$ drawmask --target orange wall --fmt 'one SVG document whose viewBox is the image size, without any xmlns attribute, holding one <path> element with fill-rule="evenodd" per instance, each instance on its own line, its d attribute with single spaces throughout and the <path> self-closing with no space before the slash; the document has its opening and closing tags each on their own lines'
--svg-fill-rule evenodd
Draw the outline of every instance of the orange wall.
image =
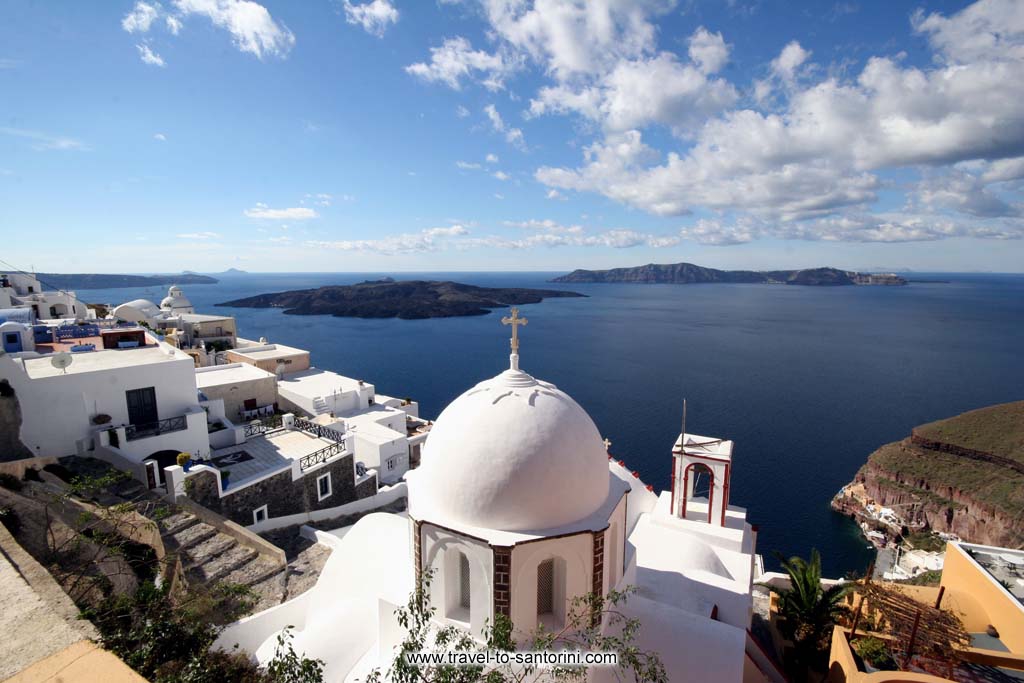
<svg viewBox="0 0 1024 683">
<path fill-rule="evenodd" d="M 959 612 L 967 631 L 972 632 L 984 631 L 988 624 L 994 625 L 999 632 L 1000 639 L 1013 654 L 1024 654 L 1024 607 L 1011 596 L 957 544 L 949 543 L 947 547 L 941 581 L 941 585 L 947 587 L 942 606 Z"/>
</svg>

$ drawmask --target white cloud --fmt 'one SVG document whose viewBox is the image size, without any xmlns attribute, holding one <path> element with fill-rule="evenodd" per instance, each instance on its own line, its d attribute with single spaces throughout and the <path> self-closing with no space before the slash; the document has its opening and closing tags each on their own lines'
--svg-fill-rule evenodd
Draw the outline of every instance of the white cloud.
<svg viewBox="0 0 1024 683">
<path fill-rule="evenodd" d="M 778 57 L 773 60 L 771 65 L 774 73 L 785 80 L 790 80 L 795 77 L 797 71 L 806 61 L 810 57 L 811 53 L 805 50 L 798 42 L 794 40 L 787 44 L 783 49 Z"/>
<path fill-rule="evenodd" d="M 717 73 L 723 68 L 728 61 L 730 50 L 720 33 L 712 33 L 703 27 L 699 27 L 691 36 L 689 42 L 688 54 L 691 59 L 705 75 Z"/>
<path fill-rule="evenodd" d="M 455 90 L 461 90 L 463 79 L 478 77 L 486 89 L 496 91 L 504 88 L 504 79 L 513 68 L 512 64 L 507 64 L 501 55 L 473 49 L 470 41 L 462 36 L 445 40 L 441 46 L 430 49 L 431 58 L 429 63 L 419 62 L 405 67 L 406 72 L 428 82 L 442 83 Z"/>
<path fill-rule="evenodd" d="M 181 16 L 197 15 L 206 17 L 217 27 L 226 30 L 231 34 L 234 43 L 239 50 L 252 54 L 260 59 L 269 56 L 285 57 L 295 44 L 295 37 L 287 27 L 275 21 L 264 6 L 250 0 L 174 0 L 174 6 Z"/>
<path fill-rule="evenodd" d="M 604 72 L 621 59 L 633 59 L 652 52 L 655 46 L 657 30 L 651 19 L 673 9 L 676 0 L 568 0 L 564 2 L 545 1 L 526 3 L 519 0 L 483 0 L 485 12 L 494 33 L 511 48 L 521 52 L 540 65 L 558 81 L 567 81 L 577 76 Z"/>
<path fill-rule="evenodd" d="M 306 193 L 301 203 L 305 203 L 309 202 L 321 207 L 326 207 L 330 206 L 335 198 L 332 194 L 326 193 Z M 343 195 L 339 198 L 343 201 L 348 201 L 352 199 L 349 195 Z"/>
<path fill-rule="evenodd" d="M 525 148 L 525 140 L 522 130 L 518 128 L 508 126 L 492 103 L 483 108 L 490 122 L 495 131 L 503 134 L 509 144 L 521 149 Z"/>
<path fill-rule="evenodd" d="M 207 240 L 219 238 L 221 236 L 218 232 L 204 231 L 205 232 L 184 233 L 176 235 L 177 238 L 191 240 Z"/>
<path fill-rule="evenodd" d="M 559 83 L 540 89 L 531 113 L 571 113 L 601 124 L 601 137 L 585 147 L 582 161 L 576 168 L 540 167 L 534 176 L 554 191 L 569 189 L 600 194 L 658 215 L 684 215 L 697 208 L 722 214 L 719 220 L 694 223 L 683 237 L 709 243 L 736 243 L 766 235 L 786 238 L 862 241 L 899 241 L 964 236 L 1006 239 L 1022 235 L 1020 182 L 1024 175 L 1024 17 L 1017 2 L 982 0 L 955 15 L 914 15 L 914 28 L 928 39 L 938 58 L 928 66 L 905 66 L 903 57 L 869 57 L 859 73 L 823 69 L 810 61 L 811 54 L 794 40 L 770 64 L 772 75 L 754 85 L 754 101 L 770 109 L 733 108 L 740 100 L 723 97 L 688 122 L 680 119 L 695 108 L 682 106 L 675 114 L 669 105 L 674 79 L 665 76 L 692 70 L 700 74 L 721 62 L 693 51 L 689 65 L 669 54 L 621 60 L 582 88 Z M 883 184 L 883 172 L 901 168 L 924 179 L 894 189 L 906 191 L 907 207 L 902 213 L 871 213 Z M 625 74 L 639 60 L 660 76 L 643 83 L 641 75 L 623 80 L 619 108 L 610 75 L 620 70 Z M 646 128 L 655 123 L 669 126 L 689 144 L 653 148 Z M 724 94 L 732 84 L 708 79 L 690 92 L 707 99 L 716 86 Z M 697 33 L 690 47 L 708 42 Z"/>
<path fill-rule="evenodd" d="M 462 161 L 460 160 L 455 162 L 455 164 L 459 169 L 466 170 L 478 170 L 482 168 L 481 164 L 477 163 Z"/>
<path fill-rule="evenodd" d="M 21 60 L 10 58 L 0 58 L 0 70 L 8 70 L 18 68 L 21 64 Z"/>
<path fill-rule="evenodd" d="M 121 23 L 123 30 L 129 33 L 145 33 L 149 31 L 154 21 L 160 16 L 162 9 L 159 3 L 151 3 L 140 1 L 134 5 L 132 10 L 124 16 Z"/>
<path fill-rule="evenodd" d="M 158 132 L 153 135 L 153 138 L 158 141 L 162 142 L 167 140 L 167 138 L 165 134 L 161 133 Z"/>
<path fill-rule="evenodd" d="M 498 163 L 499 159 L 498 155 L 492 153 L 488 153 L 485 158 L 486 163 Z"/>
<path fill-rule="evenodd" d="M 551 189 L 546 193 L 546 198 L 552 200 L 564 200 L 568 199 L 564 195 L 557 190 Z"/>
<path fill-rule="evenodd" d="M 288 220 L 306 220 L 318 217 L 318 213 L 314 210 L 306 207 L 295 207 L 278 209 L 272 208 L 263 203 L 257 203 L 254 207 L 243 212 L 246 217 L 257 219 Z"/>
<path fill-rule="evenodd" d="M 381 38 L 390 24 L 398 23 L 399 13 L 389 0 L 375 0 L 361 4 L 354 4 L 349 0 L 344 0 L 343 5 L 347 23 L 360 26 L 367 32 Z"/>
<path fill-rule="evenodd" d="M 493 195 L 495 199 L 502 200 L 505 198 L 504 195 L 503 195 L 499 193 L 494 193 L 494 195 Z"/>
<path fill-rule="evenodd" d="M 164 67 L 165 63 L 162 57 L 158 54 L 152 51 L 150 47 L 143 43 L 141 43 L 136 45 L 140 55 L 140 59 L 146 64 L 155 66 Z"/>
<path fill-rule="evenodd" d="M 459 118 L 467 118 L 470 114 L 470 112 L 465 106 L 459 105 L 456 109 L 456 116 Z"/>
<path fill-rule="evenodd" d="M 39 151 L 87 151 L 92 148 L 85 143 L 76 139 L 62 136 L 55 136 L 35 130 L 7 127 L 0 127 L 0 134 L 26 139 L 32 141 L 32 148 Z"/>
<path fill-rule="evenodd" d="M 163 18 L 167 32 L 176 37 L 183 28 L 183 19 L 191 15 L 207 17 L 216 27 L 229 31 L 237 48 L 261 59 L 267 56 L 285 57 L 295 43 L 295 37 L 287 28 L 274 20 L 264 6 L 252 0 L 172 0 L 170 10 L 165 10 L 161 3 L 139 0 L 122 19 L 122 28 L 129 33 L 149 33 L 158 19 Z M 149 64 L 164 66 L 163 59 L 146 44 L 137 44 L 142 60 Z"/>
<path fill-rule="evenodd" d="M 385 254 L 432 251 L 439 249 L 446 244 L 449 239 L 469 234 L 469 230 L 464 226 L 457 224 L 452 226 L 431 228 L 415 233 L 405 233 L 378 239 L 362 240 L 306 241 L 306 246 L 318 249 L 330 249 L 344 251 L 375 252 Z"/>
<path fill-rule="evenodd" d="M 511 177 L 510 175 L 500 170 L 493 172 L 492 175 L 493 177 L 501 181 L 508 181 Z"/>
</svg>

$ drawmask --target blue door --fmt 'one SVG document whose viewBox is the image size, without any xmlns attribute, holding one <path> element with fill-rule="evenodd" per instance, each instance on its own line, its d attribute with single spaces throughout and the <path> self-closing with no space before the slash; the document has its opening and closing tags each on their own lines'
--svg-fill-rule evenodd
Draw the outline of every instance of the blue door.
<svg viewBox="0 0 1024 683">
<path fill-rule="evenodd" d="M 21 336 L 18 332 L 8 332 L 3 334 L 3 341 L 4 351 L 10 353 L 20 352 L 23 351 Z"/>
</svg>

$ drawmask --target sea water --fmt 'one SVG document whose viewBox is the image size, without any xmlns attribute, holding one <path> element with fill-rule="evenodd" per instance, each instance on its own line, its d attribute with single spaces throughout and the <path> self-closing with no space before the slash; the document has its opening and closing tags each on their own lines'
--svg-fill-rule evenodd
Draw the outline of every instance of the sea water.
<svg viewBox="0 0 1024 683">
<path fill-rule="evenodd" d="M 505 309 L 481 316 L 421 320 L 365 319 L 285 315 L 280 309 L 215 308 L 214 304 L 260 293 L 351 283 L 387 275 L 403 279 L 447 279 L 477 285 L 570 289 L 588 297 L 551 299 L 521 308 L 529 323 L 521 332 L 521 367 L 532 374 L 557 385 L 579 401 L 611 443 L 611 452 L 658 489 L 670 487 L 671 446 L 680 430 L 683 398 L 688 399 L 688 432 L 735 440 L 730 503 L 747 508 L 749 520 L 759 527 L 758 546 L 769 567 L 777 566 L 772 553 L 807 555 L 812 547 L 821 551 L 825 573 L 832 576 L 865 569 L 873 554 L 852 522 L 830 511 L 829 500 L 879 445 L 905 437 L 918 424 L 995 403 L 1024 399 L 1024 276 L 915 274 L 907 277 L 948 282 L 913 283 L 904 287 L 808 287 L 777 285 L 731 285 L 552 284 L 547 281 L 557 273 L 301 274 L 222 275 L 219 284 L 182 287 L 199 312 L 235 315 L 241 336 L 310 349 L 314 366 L 372 382 L 380 393 L 419 400 L 422 415 L 432 419 L 461 392 L 508 367 L 509 329 L 498 322 Z M 83 301 L 115 304 L 141 297 L 160 303 L 167 287 L 80 291 Z"/>
</svg>

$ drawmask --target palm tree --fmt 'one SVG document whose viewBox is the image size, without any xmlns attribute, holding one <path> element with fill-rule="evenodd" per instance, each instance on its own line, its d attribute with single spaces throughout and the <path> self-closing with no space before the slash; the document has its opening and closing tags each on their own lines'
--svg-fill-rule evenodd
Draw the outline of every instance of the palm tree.
<svg viewBox="0 0 1024 683">
<path fill-rule="evenodd" d="M 829 646 L 832 629 L 838 618 L 849 611 L 842 599 L 852 589 L 853 583 L 841 583 L 824 588 L 821 583 L 821 559 L 817 549 L 812 549 L 809 561 L 797 556 L 786 559 L 779 552 L 775 555 L 790 578 L 790 589 L 777 590 L 779 615 L 786 620 L 783 627 L 786 636 L 793 640 L 796 658 L 800 664 L 815 666 Z"/>
</svg>

